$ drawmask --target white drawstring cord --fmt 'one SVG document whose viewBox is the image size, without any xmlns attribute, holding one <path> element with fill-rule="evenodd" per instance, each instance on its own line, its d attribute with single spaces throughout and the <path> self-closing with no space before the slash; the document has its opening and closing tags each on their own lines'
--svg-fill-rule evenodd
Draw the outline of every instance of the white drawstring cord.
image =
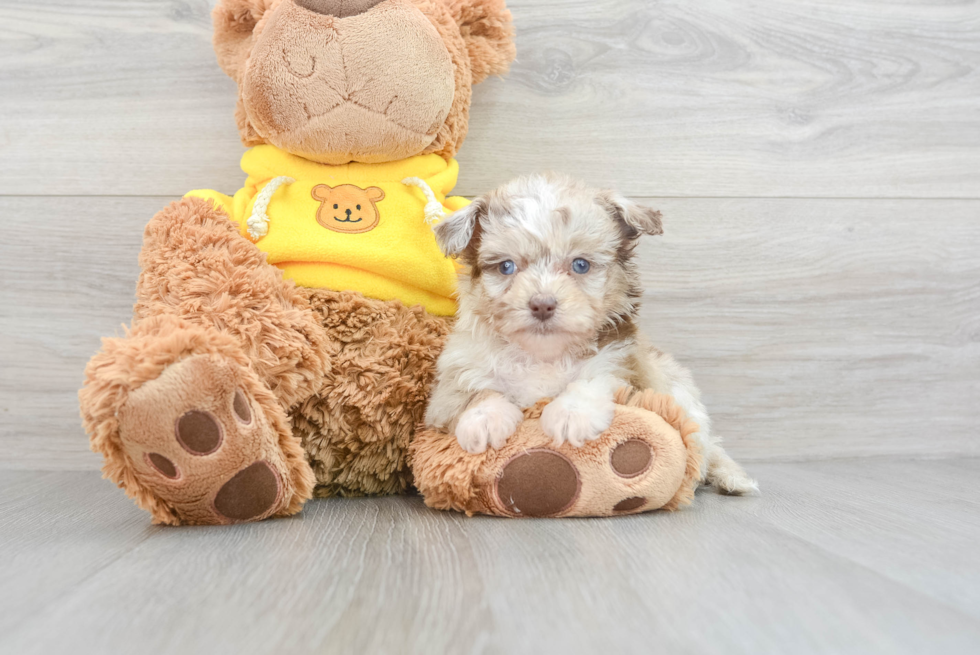
<svg viewBox="0 0 980 655">
<path fill-rule="evenodd" d="M 447 214 L 446 210 L 438 200 L 428 184 L 422 179 L 415 177 L 409 177 L 402 180 L 403 184 L 417 187 L 422 191 L 427 200 L 424 210 L 425 220 L 426 224 L 431 227 L 434 223 L 444 218 Z"/>
<path fill-rule="evenodd" d="M 268 233 L 269 218 L 267 214 L 267 209 L 272 197 L 276 191 L 281 185 L 294 183 L 296 179 L 286 176 L 282 176 L 271 179 L 256 197 L 251 215 L 247 220 L 247 230 L 250 236 L 256 240 L 264 236 Z"/>
</svg>

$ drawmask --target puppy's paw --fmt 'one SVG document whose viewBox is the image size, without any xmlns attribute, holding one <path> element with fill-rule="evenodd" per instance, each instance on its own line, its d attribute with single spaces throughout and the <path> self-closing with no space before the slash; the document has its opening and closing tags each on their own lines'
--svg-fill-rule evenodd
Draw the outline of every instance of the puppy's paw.
<svg viewBox="0 0 980 655">
<path fill-rule="evenodd" d="M 712 453 L 710 457 L 707 475 L 707 481 L 719 491 L 729 495 L 750 495 L 759 493 L 759 487 L 757 482 L 748 476 L 744 469 L 724 452 L 719 450 Z"/>
<path fill-rule="evenodd" d="M 728 495 L 754 495 L 759 493 L 759 487 L 758 482 L 749 477 L 743 472 L 715 477 L 712 481 L 713 485 L 721 492 Z"/>
<path fill-rule="evenodd" d="M 542 412 L 540 423 L 542 430 L 553 439 L 556 447 L 566 442 L 580 448 L 588 441 L 598 438 L 611 425 L 614 415 L 615 407 L 611 398 L 600 397 L 596 398 L 589 398 L 584 394 L 573 392 L 565 392 L 546 406 Z"/>
<path fill-rule="evenodd" d="M 484 452 L 488 445 L 496 450 L 503 447 L 508 439 L 514 432 L 523 419 L 523 412 L 516 406 L 502 397 L 496 395 L 463 412 L 457 424 L 455 434 L 460 446 L 469 453 L 476 454 Z"/>
</svg>

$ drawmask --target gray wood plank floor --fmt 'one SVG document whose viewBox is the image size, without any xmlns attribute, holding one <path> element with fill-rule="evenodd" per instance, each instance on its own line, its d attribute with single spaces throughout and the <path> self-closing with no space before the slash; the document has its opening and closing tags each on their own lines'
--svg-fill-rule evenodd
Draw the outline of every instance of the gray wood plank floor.
<svg viewBox="0 0 980 655">
<path fill-rule="evenodd" d="M 645 653 L 658 652 L 797 653 L 965 653 L 980 650 L 980 591 L 978 459 L 923 461 L 886 458 L 800 463 L 766 463 L 753 466 L 766 492 L 762 497 L 729 498 L 702 491 L 693 507 L 674 514 L 657 513 L 614 520 L 497 520 L 430 511 L 416 498 L 314 500 L 297 518 L 232 527 L 179 529 L 155 527 L 119 492 L 89 472 L 0 471 L 0 653 L 247 653 L 280 652 L 403 653 Z"/>
</svg>

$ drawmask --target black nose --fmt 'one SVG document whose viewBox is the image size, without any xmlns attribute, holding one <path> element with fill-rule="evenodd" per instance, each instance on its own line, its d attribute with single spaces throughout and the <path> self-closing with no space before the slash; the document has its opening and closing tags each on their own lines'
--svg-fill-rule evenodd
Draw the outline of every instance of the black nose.
<svg viewBox="0 0 980 655">
<path fill-rule="evenodd" d="M 321 14 L 334 16 L 338 18 L 344 18 L 357 15 L 365 12 L 384 0 L 295 0 L 296 4 L 317 13 Z"/>
<path fill-rule="evenodd" d="M 348 217 L 349 216 L 350 216 L 352 212 L 351 211 L 350 209 L 346 209 L 345 211 Z"/>
<path fill-rule="evenodd" d="M 529 307 L 534 317 L 541 321 L 546 321 L 552 317 L 557 307 L 557 300 L 552 296 L 536 295 L 529 300 Z"/>
</svg>

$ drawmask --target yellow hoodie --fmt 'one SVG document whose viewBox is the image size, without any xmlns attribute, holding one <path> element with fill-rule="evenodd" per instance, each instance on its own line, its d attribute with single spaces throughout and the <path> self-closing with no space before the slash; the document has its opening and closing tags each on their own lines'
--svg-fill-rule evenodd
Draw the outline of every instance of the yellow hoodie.
<svg viewBox="0 0 980 655">
<path fill-rule="evenodd" d="M 382 300 L 398 299 L 407 306 L 421 305 L 431 314 L 447 316 L 455 313 L 456 265 L 441 253 L 425 215 L 426 197 L 421 188 L 401 182 L 407 178 L 420 178 L 431 190 L 439 204 L 449 213 L 469 204 L 461 197 L 446 197 L 457 181 L 458 163 L 433 154 L 417 156 L 395 162 L 376 164 L 353 163 L 335 166 L 316 163 L 264 144 L 246 152 L 240 166 L 248 176 L 245 186 L 232 197 L 210 190 L 195 190 L 186 195 L 211 200 L 237 223 L 242 234 L 268 255 L 268 262 L 283 270 L 284 276 L 305 287 L 358 291 L 365 296 Z"/>
</svg>

